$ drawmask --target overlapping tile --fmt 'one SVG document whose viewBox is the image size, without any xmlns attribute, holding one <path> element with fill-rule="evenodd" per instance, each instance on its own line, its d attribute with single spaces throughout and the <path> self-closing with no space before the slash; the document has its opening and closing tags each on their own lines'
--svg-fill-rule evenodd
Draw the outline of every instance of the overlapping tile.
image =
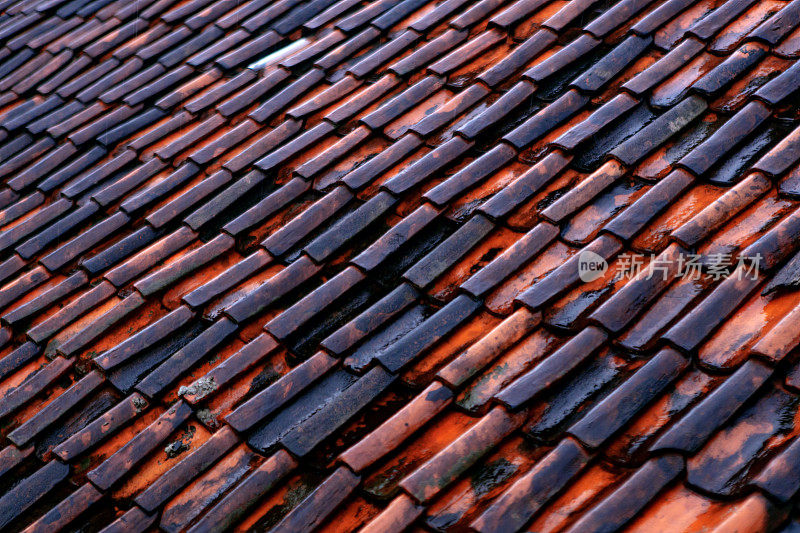
<svg viewBox="0 0 800 533">
<path fill-rule="evenodd" d="M 798 367 L 798 160 L 798 1 L 585 0 L 307 1 L 72 2 L 25 0 L 0 3 L 0 437 L 0 526 L 16 530 L 348 530 L 383 531 L 422 528 L 439 531 L 733 530 L 762 531 L 796 526 Z M 580 275 L 588 257 L 606 261 L 608 269 L 589 280 Z M 622 271 L 636 259 L 641 269 L 631 276 Z"/>
</svg>

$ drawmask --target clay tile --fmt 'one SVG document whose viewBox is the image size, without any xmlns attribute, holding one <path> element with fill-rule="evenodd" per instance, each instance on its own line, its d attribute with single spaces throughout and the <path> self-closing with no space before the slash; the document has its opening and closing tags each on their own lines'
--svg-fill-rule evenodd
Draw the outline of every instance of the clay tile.
<svg viewBox="0 0 800 533">
<path fill-rule="evenodd" d="M 353 118 L 356 114 L 377 100 L 381 98 L 396 86 L 400 80 L 394 75 L 390 73 L 383 76 L 376 82 L 367 86 L 337 107 L 329 113 L 325 115 L 325 119 L 335 124 L 342 124 Z"/>
<path fill-rule="evenodd" d="M 648 35 L 654 33 L 677 15 L 693 5 L 692 1 L 686 0 L 668 0 L 649 12 L 637 21 L 631 27 L 631 31 L 640 35 Z"/>
<path fill-rule="evenodd" d="M 402 494 L 393 499 L 389 505 L 361 529 L 362 533 L 377 533 L 389 531 L 400 531 L 407 528 L 422 514 L 425 507 L 415 504 L 413 500 L 405 494 Z"/>
<path fill-rule="evenodd" d="M 29 259 L 34 255 L 40 252 L 54 241 L 61 238 L 67 233 L 76 227 L 83 224 L 99 210 L 96 203 L 87 202 L 84 206 L 80 207 L 57 221 L 16 247 L 17 253 L 24 258 Z"/>
<path fill-rule="evenodd" d="M 428 76 L 413 85 L 398 95 L 388 100 L 374 111 L 366 115 L 359 120 L 373 130 L 380 130 L 390 122 L 409 110 L 431 95 L 443 86 L 441 79 L 434 76 Z"/>
<path fill-rule="evenodd" d="M 480 84 L 473 84 L 470 87 L 451 98 L 444 104 L 415 124 L 410 127 L 409 131 L 413 132 L 424 138 L 428 137 L 436 131 L 452 121 L 489 94 L 488 90 Z"/>
<path fill-rule="evenodd" d="M 765 270 L 772 269 L 783 260 L 796 250 L 796 236 L 800 228 L 800 213 L 792 212 L 792 213 L 741 252 L 740 257 L 754 258 L 760 255 L 760 269 Z"/>
<path fill-rule="evenodd" d="M 474 58 L 488 49 L 498 44 L 504 38 L 501 32 L 494 30 L 489 30 L 474 38 L 464 44 L 430 66 L 429 70 L 435 74 L 442 76 L 451 73 L 470 60 Z"/>
<path fill-rule="evenodd" d="M 129 59 L 109 72 L 103 72 L 98 79 L 86 87 L 78 90 L 80 90 L 75 97 L 81 102 L 86 103 L 98 97 L 103 93 L 108 90 L 134 75 L 141 70 L 143 63 L 140 58 L 135 57 Z M 71 87 L 67 86 L 64 91 L 59 89 L 58 94 L 64 97 L 70 96 L 73 91 Z"/>
<path fill-rule="evenodd" d="M 155 240 L 159 234 L 149 226 L 145 225 L 134 232 L 124 237 L 102 251 L 81 262 L 81 266 L 91 274 L 96 274 L 112 266 Z"/>
<path fill-rule="evenodd" d="M 330 436 L 357 413 L 378 397 L 393 381 L 395 377 L 379 367 L 374 368 L 336 393 L 317 408 L 311 416 L 299 423 L 294 423 L 292 428 L 287 433 L 280 437 L 281 444 L 294 454 L 301 457 L 311 452 L 321 441 Z M 262 449 L 266 447 L 262 444 L 255 444 L 251 439 L 251 443 Z"/>
<path fill-rule="evenodd" d="M 118 212 L 114 215 L 97 224 L 41 259 L 42 264 L 51 271 L 57 270 L 126 225 L 131 220 L 123 213 Z"/>
<path fill-rule="evenodd" d="M 533 515 L 547 503 L 579 473 L 587 464 L 590 457 L 576 442 L 569 438 L 565 438 L 536 464 L 532 469 L 517 480 L 491 504 L 491 506 L 469 525 L 474 529 L 482 533 L 495 533 L 520 529 L 528 522 Z"/>
<path fill-rule="evenodd" d="M 693 247 L 768 191 L 771 187 L 771 183 L 761 173 L 753 173 L 702 210 L 688 221 L 677 228 L 671 233 L 672 237 L 685 246 Z"/>
<path fill-rule="evenodd" d="M 764 101 L 773 105 L 777 105 L 791 94 L 797 90 L 800 83 L 798 80 L 798 72 L 800 72 L 800 64 L 794 63 L 790 67 L 764 85 L 754 93 L 754 97 L 762 99 Z M 748 107 L 755 104 L 753 101 Z"/>
<path fill-rule="evenodd" d="M 236 331 L 237 327 L 234 323 L 226 318 L 222 318 L 206 329 L 182 348 L 173 354 L 140 381 L 136 387 L 138 391 L 151 398 L 160 393 L 183 373 L 194 365 Z"/>
<path fill-rule="evenodd" d="M 163 339 L 174 332 L 187 323 L 195 315 L 187 307 L 181 306 L 128 338 L 113 348 L 94 358 L 95 363 L 103 369 L 108 370 L 123 363 L 127 360 Z"/>
<path fill-rule="evenodd" d="M 304 248 L 305 252 L 313 259 L 318 262 L 322 262 L 332 254 L 340 250 L 343 245 L 354 238 L 371 224 L 384 215 L 398 201 L 387 192 L 381 191 L 372 198 L 342 218 Z"/>
<path fill-rule="evenodd" d="M 22 480 L 0 498 L 0 527 L 6 527 L 27 509 L 53 489 L 59 482 L 66 478 L 70 470 L 69 466 L 57 460 L 52 460 Z"/>
<path fill-rule="evenodd" d="M 695 181 L 692 175 L 685 171 L 678 169 L 672 172 L 647 191 L 619 215 L 606 225 L 604 230 L 613 234 L 624 240 L 629 240 L 671 203 Z"/>
<path fill-rule="evenodd" d="M 553 385 L 575 369 L 601 347 L 607 339 L 607 333 L 590 325 L 528 372 L 524 374 L 494 396 L 498 401 L 512 409 L 518 409 Z"/>
<path fill-rule="evenodd" d="M 26 529 L 26 533 L 42 533 L 66 527 L 90 507 L 99 501 L 103 495 L 94 486 L 87 482 L 68 496 Z"/>
<path fill-rule="evenodd" d="M 667 455 L 649 460 L 611 494 L 593 507 L 567 530 L 571 533 L 582 531 L 600 531 L 606 529 L 615 529 L 622 526 L 657 496 L 656 495 L 682 472 L 684 468 L 684 460 L 678 455 Z"/>
<path fill-rule="evenodd" d="M 199 113 L 219 102 L 224 98 L 237 91 L 246 87 L 252 82 L 257 79 L 257 74 L 253 71 L 249 69 L 245 69 L 244 71 L 228 80 L 224 80 L 213 84 L 205 90 L 185 104 L 184 107 L 189 113 Z"/>
<path fill-rule="evenodd" d="M 348 72 L 359 78 L 363 78 L 373 73 L 394 57 L 398 55 L 411 46 L 421 37 L 418 33 L 412 30 L 407 30 L 386 43 L 350 68 Z"/>
<path fill-rule="evenodd" d="M 353 195 L 344 187 L 339 186 L 326 195 L 263 241 L 262 246 L 274 256 L 283 255 L 293 248 L 319 226 L 327 221 L 354 199 Z"/>
<path fill-rule="evenodd" d="M 22 297 L 34 288 L 48 280 L 51 277 L 43 267 L 37 267 L 21 275 L 12 281 L 4 285 L 0 294 L 0 307 L 4 308 L 13 302 Z"/>
<path fill-rule="evenodd" d="M 224 231 L 234 236 L 241 234 L 274 214 L 287 205 L 298 198 L 309 189 L 310 184 L 298 178 L 294 178 L 267 196 L 261 201 L 227 224 L 223 227 Z"/>
<path fill-rule="evenodd" d="M 161 476 L 144 491 L 136 497 L 136 503 L 146 511 L 151 513 L 193 479 L 207 469 L 218 459 L 225 454 L 237 443 L 238 439 L 230 428 L 223 427 L 198 448 Z"/>
<path fill-rule="evenodd" d="M 179 168 L 151 186 L 143 189 L 137 193 L 129 196 L 120 204 L 120 209 L 126 213 L 131 215 L 160 200 L 173 190 L 179 187 L 196 176 L 200 172 L 200 168 L 191 162 L 184 162 Z"/>
<path fill-rule="evenodd" d="M 8 185 L 13 190 L 20 191 L 32 185 L 42 176 L 53 172 L 60 166 L 63 168 L 64 163 L 72 157 L 78 151 L 72 143 L 67 142 L 61 146 L 49 152 L 32 165 L 26 168 L 26 172 L 20 174 L 6 181 Z"/>
<path fill-rule="evenodd" d="M 702 490 L 718 495 L 729 496 L 740 495 L 755 472 L 751 465 L 773 454 L 776 446 L 772 440 L 787 431 L 792 431 L 793 424 L 782 417 L 797 412 L 796 397 L 792 394 L 780 389 L 768 389 L 754 404 L 744 410 L 737 418 L 715 435 L 709 441 L 699 452 L 687 461 L 687 481 Z M 756 434 L 744 432 L 742 428 L 749 428 L 756 424 L 761 430 Z"/>
<path fill-rule="evenodd" d="M 431 10 L 424 14 L 419 18 L 413 21 L 410 28 L 421 33 L 425 33 L 431 30 L 463 6 L 469 3 L 467 0 L 446 0 L 439 3 Z"/>
<path fill-rule="evenodd" d="M 752 169 L 764 172 L 769 175 L 775 177 L 780 176 L 796 163 L 800 160 L 800 129 L 795 129 L 781 141 L 766 153 L 753 165 Z"/>
<path fill-rule="evenodd" d="M 580 144 L 588 141 L 596 134 L 604 128 L 611 124 L 621 116 L 635 107 L 639 102 L 626 93 L 621 93 L 605 104 L 596 110 L 584 120 L 575 126 L 570 128 L 552 142 L 553 144 L 567 150 L 573 150 Z"/>
<path fill-rule="evenodd" d="M 340 43 L 346 38 L 346 34 L 338 30 L 334 30 L 309 44 L 300 50 L 279 61 L 279 65 L 285 68 L 290 69 L 297 67 L 313 59 L 334 46 Z"/>
<path fill-rule="evenodd" d="M 164 147 L 157 149 L 155 153 L 158 157 L 164 160 L 169 160 L 188 148 L 203 138 L 209 135 L 224 125 L 226 121 L 222 116 L 214 114 Z"/>
<path fill-rule="evenodd" d="M 197 236 L 190 228 L 182 227 L 152 244 L 107 273 L 104 277 L 118 287 L 123 285 L 140 274 L 148 270 L 157 263 L 163 260 L 190 243 Z"/>
<path fill-rule="evenodd" d="M 615 161 L 608 161 L 573 188 L 541 212 L 541 216 L 555 223 L 559 223 L 593 200 L 601 191 L 622 177 L 625 173 L 625 168 Z"/>
<path fill-rule="evenodd" d="M 481 0 L 449 23 L 459 29 L 468 28 L 477 24 L 495 10 L 501 6 L 503 2 L 496 0 Z"/>
<path fill-rule="evenodd" d="M 95 306 L 111 297 L 114 293 L 114 289 L 112 285 L 108 283 L 100 283 L 95 287 L 85 292 L 55 313 L 29 330 L 27 334 L 30 339 L 39 343 L 47 339 Z"/>
<path fill-rule="evenodd" d="M 479 157 L 435 187 L 425 193 L 423 197 L 435 204 L 444 206 L 459 194 L 463 193 L 467 189 L 485 179 L 504 165 L 512 160 L 516 155 L 516 150 L 504 144 L 498 144 L 495 148 Z"/>
<path fill-rule="evenodd" d="M 398 163 L 412 152 L 422 145 L 422 140 L 417 136 L 413 134 L 406 134 L 388 148 L 370 159 L 354 169 L 341 179 L 342 182 L 352 189 L 360 189 L 364 187 L 378 176 Z M 455 143 L 448 148 L 459 147 L 459 143 Z M 448 151 L 452 154 L 452 149 Z M 437 162 L 434 158 L 433 163 Z"/>
<path fill-rule="evenodd" d="M 453 234 L 426 255 L 403 274 L 404 278 L 416 286 L 423 289 L 429 285 L 445 271 L 488 235 L 490 231 L 494 228 L 494 224 L 481 215 L 476 215 Z"/>
<path fill-rule="evenodd" d="M 594 65 L 574 80 L 571 85 L 585 91 L 592 92 L 599 90 L 647 49 L 652 42 L 652 38 L 647 38 L 631 35 L 605 55 Z"/>
<path fill-rule="evenodd" d="M 231 305 L 225 312 L 234 320 L 240 323 L 260 312 L 276 300 L 314 275 L 321 269 L 305 256 L 301 256 L 290 265 L 251 293 Z"/>
<path fill-rule="evenodd" d="M 633 375 L 593 408 L 576 423 L 570 427 L 569 432 L 583 443 L 593 448 L 600 447 L 653 400 L 688 367 L 688 361 L 679 352 L 666 347 L 659 352 Z"/>
<path fill-rule="evenodd" d="M 600 45 L 600 42 L 589 35 L 583 34 L 566 46 L 556 52 L 525 72 L 523 76 L 536 82 L 540 82 L 558 73 L 591 52 Z"/>
<path fill-rule="evenodd" d="M 503 121 L 507 121 L 509 116 L 516 111 L 522 105 L 529 103 L 534 92 L 535 88 L 533 84 L 525 81 L 516 84 L 501 97 L 490 105 L 487 109 L 462 126 L 458 127 L 455 131 L 468 139 L 472 139 L 486 132 L 490 129 L 496 129 L 499 124 Z"/>
<path fill-rule="evenodd" d="M 330 70 L 349 58 L 353 56 L 359 51 L 369 45 L 381 35 L 381 32 L 375 28 L 370 26 L 333 49 L 317 60 L 313 63 L 315 67 L 325 70 Z"/>
<path fill-rule="evenodd" d="M 358 126 L 353 130 L 320 154 L 309 159 L 294 170 L 295 174 L 306 180 L 314 178 L 331 165 L 340 160 L 352 150 L 353 150 L 370 138 L 371 134 L 370 130 L 364 126 Z"/>
<path fill-rule="evenodd" d="M 556 149 L 541 160 L 506 187 L 497 193 L 480 207 L 479 211 L 495 219 L 499 219 L 507 215 L 546 186 L 565 168 L 572 158 L 566 155 Z"/>
<path fill-rule="evenodd" d="M 183 402 L 179 402 L 166 411 L 155 421 L 139 433 L 102 463 L 87 474 L 88 478 L 101 489 L 106 490 L 128 473 L 129 470 L 139 463 L 191 415 L 191 408 Z"/>
<path fill-rule="evenodd" d="M 399 23 L 408 16 L 411 15 L 426 4 L 426 0 L 404 0 L 399 3 L 373 20 L 371 24 L 382 31 L 387 31 L 394 25 Z"/>
<path fill-rule="evenodd" d="M 455 46 L 463 42 L 468 36 L 467 32 L 452 29 L 448 29 L 441 35 L 429 41 L 418 48 L 408 55 L 388 66 L 387 69 L 399 76 L 406 76 L 417 71 L 439 57 L 446 52 Z"/>
<path fill-rule="evenodd" d="M 555 101 L 538 112 L 502 138 L 519 150 L 526 148 L 532 143 L 549 133 L 557 126 L 568 119 L 580 110 L 589 102 L 589 98 L 573 89 L 568 91 Z"/>
<path fill-rule="evenodd" d="M 92 199 L 100 205 L 105 207 L 110 205 L 121 199 L 125 195 L 151 178 L 164 168 L 165 164 L 156 158 L 154 158 L 145 163 L 138 166 L 129 172 L 123 173 L 92 195 Z"/>
<path fill-rule="evenodd" d="M 398 370 L 420 355 L 424 350 L 430 347 L 456 328 L 464 321 L 477 311 L 479 304 L 465 295 L 460 295 L 426 320 L 418 327 L 401 338 L 387 350 L 380 353 L 376 358 L 379 362 L 393 372 Z"/>
<path fill-rule="evenodd" d="M 795 254 L 773 277 L 766 285 L 761 294 L 765 296 L 777 291 L 790 290 L 796 286 L 798 282 L 798 267 L 800 264 L 800 255 Z"/>
<path fill-rule="evenodd" d="M 299 301 L 266 324 L 264 328 L 279 340 L 283 340 L 314 318 L 340 298 L 357 284 L 365 279 L 364 275 L 357 269 L 353 267 L 348 267 Z"/>
<path fill-rule="evenodd" d="M 228 51 L 249 37 L 250 35 L 247 31 L 240 29 L 227 35 L 216 41 L 212 41 L 186 60 L 187 65 L 190 67 L 199 68 L 221 54 Z"/>
<path fill-rule="evenodd" d="M 746 43 L 731 54 L 721 63 L 716 66 L 691 85 L 692 89 L 696 90 L 708 95 L 718 94 L 721 90 L 730 84 L 735 79 L 746 72 L 763 58 L 766 53 L 766 47 L 757 43 Z"/>
<path fill-rule="evenodd" d="M 704 41 L 710 40 L 712 36 L 754 4 L 756 0 L 734 0 L 736 1 L 726 2 L 719 6 L 710 14 L 696 22 L 687 32 Z"/>
<path fill-rule="evenodd" d="M 794 325 L 800 315 L 800 308 L 795 307 L 779 322 L 766 333 L 752 348 L 753 353 L 761 356 L 776 363 L 780 361 L 788 355 L 800 342 L 800 338 Z"/>
<path fill-rule="evenodd" d="M 281 42 L 282 38 L 279 34 L 273 31 L 267 31 L 261 35 L 247 42 L 216 60 L 217 65 L 225 69 L 232 69 L 249 60 L 253 59 L 260 54 L 264 53 L 272 47 Z"/>
<path fill-rule="evenodd" d="M 473 344 L 444 367 L 437 373 L 437 377 L 454 387 L 458 387 L 486 367 L 523 337 L 532 331 L 541 321 L 540 315 L 521 308 L 504 320 L 478 341 Z"/>
<path fill-rule="evenodd" d="M 88 283 L 88 277 L 84 272 L 79 271 L 41 294 L 36 298 L 19 306 L 12 311 L 3 315 L 2 320 L 9 325 L 13 325 L 29 318 L 57 302 L 71 293 Z"/>
<path fill-rule="evenodd" d="M 5 250 L 41 228 L 58 217 L 69 211 L 73 203 L 66 199 L 61 199 L 36 212 L 15 226 L 11 227 L 0 233 L 0 250 Z"/>
<path fill-rule="evenodd" d="M 314 356 L 296 367 L 277 381 L 238 407 L 226 417 L 225 421 L 238 431 L 243 432 L 250 429 L 289 402 L 306 389 L 334 366 L 337 360 L 322 352 L 317 352 Z"/>
<path fill-rule="evenodd" d="M 287 106 L 320 82 L 324 76 L 324 71 L 315 68 L 311 70 L 266 101 L 248 115 L 252 119 L 260 123 L 264 123 L 276 115 Z"/>
<path fill-rule="evenodd" d="M 393 416 L 341 455 L 341 459 L 356 472 L 360 472 L 390 452 L 447 406 L 452 398 L 452 393 L 441 384 L 434 382 L 414 399 Z"/>
<path fill-rule="evenodd" d="M 612 332 L 617 333 L 630 324 L 633 319 L 644 310 L 646 306 L 662 293 L 678 274 L 681 258 L 688 255 L 687 251 L 674 244 L 668 247 L 660 254 L 654 257 L 648 267 L 644 269 L 599 307 L 591 316 L 591 320 L 603 326 Z"/>
<path fill-rule="evenodd" d="M 282 164 L 303 150 L 319 142 L 326 136 L 333 132 L 334 126 L 325 122 L 321 123 L 305 132 L 287 143 L 283 144 L 278 148 L 272 151 L 266 156 L 255 163 L 256 167 L 265 172 L 269 171 Z"/>
<path fill-rule="evenodd" d="M 204 90 L 221 78 L 221 72 L 217 69 L 210 69 L 210 70 L 194 76 L 184 83 L 175 88 L 159 99 L 155 103 L 156 107 L 166 111 L 183 104 L 189 105 L 188 99 L 197 93 Z"/>
<path fill-rule="evenodd" d="M 64 103 L 63 99 L 56 95 L 52 95 L 40 103 L 34 105 L 29 108 L 24 104 L 5 115 L 0 124 L 3 128 L 9 132 L 23 128 L 27 128 L 28 124 L 34 121 L 43 115 L 55 109 L 60 109 Z"/>
<path fill-rule="evenodd" d="M 361 479 L 345 467 L 339 467 L 326 479 L 320 484 L 318 488 L 297 505 L 283 520 L 275 526 L 274 531 L 284 533 L 303 531 L 310 531 L 316 527 L 351 493 L 355 490 Z"/>
<path fill-rule="evenodd" d="M 8 438 L 18 446 L 22 447 L 46 429 L 58 419 L 66 415 L 71 407 L 77 404 L 100 386 L 105 379 L 98 371 L 92 371 L 56 398 L 24 423 L 9 433 Z"/>
<path fill-rule="evenodd" d="M 796 58 L 798 54 L 800 42 L 798 41 L 798 37 L 800 37 L 800 29 L 796 29 L 785 38 L 778 46 L 774 48 L 774 51 L 777 56 L 789 58 Z"/>
<path fill-rule="evenodd" d="M 362 339 L 372 333 L 417 300 L 418 294 L 416 290 L 407 283 L 403 283 L 390 293 L 372 305 L 367 309 L 323 340 L 320 344 L 327 350 L 337 355 L 341 355 Z"/>
<path fill-rule="evenodd" d="M 145 217 L 148 223 L 157 228 L 162 228 L 189 209 L 216 192 L 230 182 L 233 178 L 232 173 L 224 169 L 216 172 Z M 264 175 L 258 171 L 252 171 L 232 186 L 224 190 L 199 207 L 184 220 L 189 227 L 199 228 L 213 219 L 234 202 L 240 194 L 246 193 L 248 189 L 254 186 L 263 179 Z"/>
<path fill-rule="evenodd" d="M 556 41 L 556 34 L 548 29 L 542 28 L 529 38 L 511 51 L 507 56 L 478 75 L 478 80 L 482 81 L 492 88 L 497 87 L 533 60 L 547 48 Z"/>
<path fill-rule="evenodd" d="M 741 302 L 756 289 L 760 279 L 753 279 L 753 274 L 745 275 L 745 266 L 739 266 L 732 274 L 714 289 L 714 291 L 666 333 L 663 337 L 681 349 L 687 351 L 691 351 L 728 317 L 732 314 Z"/>
<path fill-rule="evenodd" d="M 36 142 L 20 153 L 0 164 L 0 177 L 4 177 L 11 173 L 16 171 L 40 157 L 56 145 L 53 139 L 45 138 Z"/>
<path fill-rule="evenodd" d="M 451 164 L 470 149 L 475 144 L 460 137 L 453 137 L 416 161 L 385 182 L 383 186 L 391 192 L 399 195 L 428 179 L 433 175 Z M 345 177 L 345 183 L 350 184 Z"/>
<path fill-rule="evenodd" d="M 468 468 L 498 444 L 504 438 L 522 423 L 522 419 L 508 414 L 500 407 L 492 410 L 466 432 L 411 474 L 401 481 L 400 486 L 419 502 L 425 503 L 442 491 Z"/>
<path fill-rule="evenodd" d="M 774 46 L 785 36 L 800 24 L 800 2 L 796 0 L 788 3 L 753 30 L 747 37 L 762 40 L 769 44 Z"/>
<path fill-rule="evenodd" d="M 53 449 L 53 453 L 57 455 L 63 460 L 68 461 L 79 455 L 110 435 L 123 425 L 133 419 L 147 407 L 148 403 L 139 394 L 135 393 L 123 400 Z"/>
<path fill-rule="evenodd" d="M 233 157 L 227 158 L 223 165 L 223 167 L 231 172 L 238 172 L 248 167 L 254 162 L 284 142 L 295 133 L 301 129 L 301 122 L 292 119 L 288 119 L 270 131 L 256 138 L 242 149 L 237 151 Z"/>
<path fill-rule="evenodd" d="M 522 293 L 518 298 L 520 302 L 534 309 L 543 305 L 558 296 L 563 294 L 570 288 L 576 285 L 579 281 L 578 265 L 580 260 L 580 252 L 559 266 Z M 581 250 L 581 252 L 588 251 L 595 253 L 608 260 L 619 252 L 622 247 L 618 240 L 610 236 L 604 235 L 597 238 Z"/>
<path fill-rule="evenodd" d="M 761 363 L 752 360 L 744 363 L 739 369 L 672 426 L 651 446 L 651 450 L 678 450 L 695 453 L 711 435 L 737 412 L 742 405 L 751 397 L 772 374 L 772 370 Z"/>
<path fill-rule="evenodd" d="M 110 309 L 90 323 L 66 339 L 58 348 L 58 352 L 69 357 L 75 355 L 88 344 L 99 337 L 107 330 L 146 303 L 138 293 L 132 293 L 117 303 Z"/>
<path fill-rule="evenodd" d="M 259 498 L 273 488 L 278 486 L 278 482 L 297 466 L 295 460 L 283 450 L 279 450 L 269 458 L 237 485 L 199 520 L 189 531 L 193 533 L 223 529 L 236 522 Z"/>
<path fill-rule="evenodd" d="M 707 104 L 702 98 L 695 96 L 690 96 L 657 118 L 616 148 L 608 153 L 628 165 L 632 165 L 638 162 L 649 153 L 662 145 L 671 137 L 676 134 L 704 112 L 707 108 Z"/>
<path fill-rule="evenodd" d="M 278 344 L 273 338 L 266 334 L 262 334 L 249 342 L 237 352 L 226 359 L 220 364 L 214 367 L 206 374 L 192 383 L 182 391 L 182 397 L 190 403 L 195 404 L 219 390 L 224 391 L 226 386 L 243 373 L 261 361 L 268 355 L 272 353 L 278 348 Z"/>
<path fill-rule="evenodd" d="M 788 447 L 770 461 L 753 480 L 752 484 L 783 502 L 788 501 L 800 489 L 798 467 L 800 448 L 800 440 L 795 439 Z"/>
<path fill-rule="evenodd" d="M 56 380 L 67 372 L 73 365 L 74 361 L 67 360 L 61 357 L 56 357 L 42 368 L 30 375 L 16 387 L 8 392 L 0 401 L 0 416 L 6 416 L 12 412 L 20 408 L 34 397 L 42 392 Z"/>
<path fill-rule="evenodd" d="M 601 39 L 605 37 L 615 29 L 624 24 L 641 11 L 651 4 L 651 0 L 624 0 L 616 4 L 590 23 L 584 27 L 584 30 Z"/>
</svg>

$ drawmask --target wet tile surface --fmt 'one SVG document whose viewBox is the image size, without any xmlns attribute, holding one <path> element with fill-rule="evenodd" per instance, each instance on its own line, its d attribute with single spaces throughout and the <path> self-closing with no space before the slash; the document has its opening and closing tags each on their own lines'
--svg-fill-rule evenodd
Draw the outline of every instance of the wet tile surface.
<svg viewBox="0 0 800 533">
<path fill-rule="evenodd" d="M 15 531 L 648 531 L 798 531 L 800 522 L 800 333 L 800 0 L 682 0 L 276 0 L 21 0 L 0 2 L 0 529 Z"/>
</svg>

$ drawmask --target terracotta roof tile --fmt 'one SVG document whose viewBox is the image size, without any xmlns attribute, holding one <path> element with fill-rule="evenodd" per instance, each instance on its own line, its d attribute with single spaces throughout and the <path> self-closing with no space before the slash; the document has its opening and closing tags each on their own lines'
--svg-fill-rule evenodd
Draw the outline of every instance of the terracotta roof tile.
<svg viewBox="0 0 800 533">
<path fill-rule="evenodd" d="M 57 529 L 201 531 L 230 529 L 341 530 L 686 530 L 776 530 L 796 522 L 797 335 L 792 330 L 798 310 L 796 66 L 798 1 L 572 0 L 354 2 L 350 0 L 75 2 L 0 2 L 0 382 L 4 445 L 0 457 L 4 528 L 35 531 Z M 579 275 L 591 251 L 608 266 L 589 280 Z M 680 263 L 698 253 L 699 277 L 686 277 Z M 632 255 L 642 259 L 639 273 L 621 273 Z M 724 265 L 729 277 L 709 275 Z"/>
</svg>

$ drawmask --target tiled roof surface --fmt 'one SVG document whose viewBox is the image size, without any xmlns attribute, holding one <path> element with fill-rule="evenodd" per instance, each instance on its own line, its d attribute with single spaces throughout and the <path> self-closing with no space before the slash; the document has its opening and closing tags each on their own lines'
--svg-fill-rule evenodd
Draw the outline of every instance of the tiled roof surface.
<svg viewBox="0 0 800 533">
<path fill-rule="evenodd" d="M 370 0 L 0 0 L 0 529 L 35 531 L 218 531 L 226 528 L 287 531 L 464 531 L 793 531 L 800 477 L 800 167 L 800 0 Z M 723 257 L 754 276 L 678 276 L 675 259 L 687 253 Z M 621 276 L 618 267 L 634 253 L 669 265 L 662 276 Z M 611 264 L 603 277 L 584 283 L 577 274 L 582 250 L 594 251 Z"/>
</svg>

